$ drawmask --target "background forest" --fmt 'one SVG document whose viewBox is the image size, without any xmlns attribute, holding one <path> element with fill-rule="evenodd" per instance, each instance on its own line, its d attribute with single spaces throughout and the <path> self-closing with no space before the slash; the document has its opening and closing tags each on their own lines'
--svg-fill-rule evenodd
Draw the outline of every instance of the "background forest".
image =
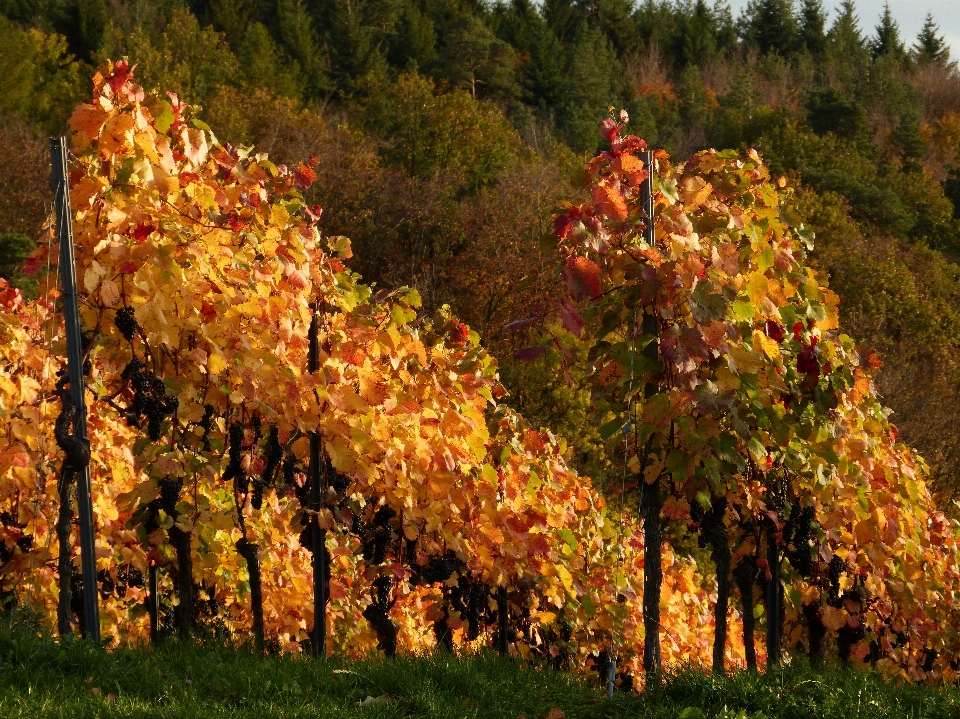
<svg viewBox="0 0 960 719">
<path fill-rule="evenodd" d="M 884 357 L 878 385 L 904 438 L 926 458 L 942 508 L 955 514 L 960 480 L 960 232 L 960 75 L 932 17 L 918 38 L 903 38 L 891 17 L 858 18 L 854 2 L 841 2 L 831 25 L 821 0 L 754 0 L 740 18 L 721 3 L 612 0 L 490 3 L 459 0 L 0 0 L 0 274 L 29 292 L 32 281 L 17 268 L 40 235 L 50 204 L 47 134 L 63 132 L 74 105 L 89 99 L 89 77 L 98 62 L 128 55 L 145 87 L 174 87 L 231 144 L 255 144 L 280 161 L 320 158 L 310 200 L 327 208 L 320 225 L 327 234 L 351 236 L 355 249 L 354 268 L 381 287 L 415 286 L 428 310 L 445 303 L 476 330 L 501 363 L 501 374 L 518 411 L 571 439 L 577 467 L 603 485 L 607 466 L 587 390 L 575 390 L 550 365 L 552 350 L 530 363 L 514 359 L 517 351 L 538 340 L 537 323 L 552 322 L 562 283 L 544 238 L 560 202 L 577 198 L 584 160 L 600 146 L 599 123 L 610 105 L 630 112 L 630 131 L 682 159 L 701 148 L 757 147 L 774 172 L 791 176 L 817 243 L 811 258 L 841 298 L 842 327 Z"/>
</svg>

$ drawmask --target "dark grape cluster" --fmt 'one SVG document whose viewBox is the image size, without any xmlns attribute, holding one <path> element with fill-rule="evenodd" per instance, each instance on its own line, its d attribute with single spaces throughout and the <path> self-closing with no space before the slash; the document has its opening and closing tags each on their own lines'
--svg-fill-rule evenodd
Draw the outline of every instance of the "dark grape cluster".
<svg viewBox="0 0 960 719">
<path fill-rule="evenodd" d="M 396 511 L 387 505 L 382 505 L 377 510 L 371 523 L 362 525 L 359 531 L 362 543 L 362 552 L 364 561 L 376 565 L 381 565 L 385 560 L 387 547 L 394 534 L 390 526 L 390 521 L 397 516 Z"/>
<path fill-rule="evenodd" d="M 161 479 L 159 482 L 160 495 L 159 496 L 158 507 L 164 511 L 169 516 L 175 516 L 176 506 L 182 489 L 183 483 L 182 477 L 175 479 Z"/>
<path fill-rule="evenodd" d="M 815 515 L 815 508 L 811 506 L 806 506 L 798 510 L 794 509 L 785 525 L 783 533 L 787 545 L 786 556 L 802 578 L 808 578 L 813 574 L 814 560 L 813 549 L 811 544 L 812 534 L 812 526 Z"/>
<path fill-rule="evenodd" d="M 239 422 L 235 421 L 228 426 L 228 465 L 222 476 L 224 483 L 234 479 L 238 494 L 245 494 L 247 490 L 247 476 L 241 465 L 242 453 L 242 445 L 244 437 L 243 425 Z"/>
<path fill-rule="evenodd" d="M 840 579 L 846 567 L 844 562 L 838 555 L 834 555 L 828 565 L 828 579 L 829 585 L 828 604 L 837 607 L 841 605 L 842 601 L 840 593 Z"/>
<path fill-rule="evenodd" d="M 373 604 L 388 611 L 392 604 L 390 600 L 390 595 L 393 584 L 393 579 L 388 576 L 382 576 L 374 580 L 372 585 L 373 591 Z"/>
<path fill-rule="evenodd" d="M 118 330 L 126 340 L 132 341 L 139 327 L 135 317 L 134 308 L 130 307 L 123 307 L 117 311 L 115 319 L 115 324 Z"/>
<path fill-rule="evenodd" d="M 144 416 L 148 419 L 148 435 L 153 442 L 159 440 L 162 432 L 162 424 L 165 417 L 175 414 L 179 406 L 178 397 L 167 395 L 164 381 L 151 372 L 147 371 L 142 361 L 135 356 L 123 370 L 122 378 L 129 382 L 134 392 L 133 400 L 127 408 L 125 418 L 128 426 L 139 427 Z"/>
<path fill-rule="evenodd" d="M 204 407 L 204 414 L 197 425 L 203 429 L 203 433 L 201 437 L 201 446 L 204 451 L 210 451 L 211 447 L 209 439 L 209 434 L 213 426 L 213 420 L 215 411 L 212 405 L 206 404 Z"/>
<path fill-rule="evenodd" d="M 448 550 L 444 555 L 431 557 L 425 566 L 421 567 L 415 566 L 414 569 L 424 583 L 431 584 L 446 582 L 459 567 L 459 562 L 454 551 Z"/>
</svg>

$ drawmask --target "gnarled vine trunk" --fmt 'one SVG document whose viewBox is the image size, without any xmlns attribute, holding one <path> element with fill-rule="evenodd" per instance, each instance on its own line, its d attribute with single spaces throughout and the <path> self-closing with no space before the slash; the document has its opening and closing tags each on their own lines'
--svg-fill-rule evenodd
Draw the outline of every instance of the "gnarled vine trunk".
<svg viewBox="0 0 960 719">
<path fill-rule="evenodd" d="M 812 665 L 817 666 L 823 664 L 824 654 L 824 641 L 826 634 L 826 628 L 822 621 L 819 604 L 804 604 L 803 611 L 808 627 L 809 649 L 809 659 Z"/>
<path fill-rule="evenodd" d="M 258 544 L 248 541 L 245 537 L 241 537 L 236 543 L 236 548 L 239 554 L 243 557 L 247 564 L 251 594 L 251 609 L 253 620 L 253 630 L 255 645 L 258 652 L 262 653 L 265 645 L 262 587 L 261 573 L 259 559 L 259 548 Z"/>
<path fill-rule="evenodd" d="M 755 618 L 754 614 L 755 600 L 754 592 L 756 573 L 756 566 L 753 556 L 747 556 L 739 561 L 734 573 L 741 600 L 741 606 L 743 637 L 747 667 L 749 671 L 757 671 L 757 660 L 755 642 Z"/>
<path fill-rule="evenodd" d="M 715 633 L 713 651 L 713 673 L 718 674 L 724 673 L 724 658 L 728 627 L 727 619 L 730 591 L 730 569 L 731 555 L 728 532 L 724 521 L 727 505 L 726 497 L 714 497 L 712 508 L 705 519 L 704 528 L 707 540 L 711 546 L 711 555 L 716 567 L 717 584 L 718 588 L 715 610 Z"/>
<path fill-rule="evenodd" d="M 169 531 L 169 536 L 177 555 L 177 568 L 176 587 L 179 603 L 176 609 L 176 618 L 179 635 L 183 638 L 189 637 L 195 618 L 192 572 L 191 541 L 191 534 L 173 526 Z"/>
<path fill-rule="evenodd" d="M 643 663 L 648 682 L 657 680 L 661 673 L 661 652 L 659 632 L 660 624 L 660 602 L 662 583 L 662 535 L 660 522 L 662 503 L 659 491 L 659 481 L 643 486 L 642 509 L 643 514 L 645 555 L 644 560 L 643 608 L 645 635 Z"/>
</svg>

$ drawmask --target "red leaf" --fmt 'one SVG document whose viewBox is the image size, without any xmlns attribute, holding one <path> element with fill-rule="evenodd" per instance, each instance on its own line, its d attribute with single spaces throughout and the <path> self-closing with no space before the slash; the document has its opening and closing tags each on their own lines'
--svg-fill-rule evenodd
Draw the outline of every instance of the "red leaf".
<svg viewBox="0 0 960 719">
<path fill-rule="evenodd" d="M 608 141 L 612 141 L 619 133 L 622 129 L 622 125 L 618 124 L 613 118 L 605 118 L 600 125 L 600 130 L 604 138 Z"/>
<path fill-rule="evenodd" d="M 600 296 L 601 288 L 599 279 L 600 267 L 591 260 L 585 257 L 571 256 L 567 259 L 564 273 L 570 295 L 574 300 L 579 301 L 588 298 L 593 299 Z"/>
<path fill-rule="evenodd" d="M 509 323 L 504 326 L 504 329 L 508 331 L 512 331 L 535 323 L 539 318 L 536 316 L 532 316 Z"/>
<path fill-rule="evenodd" d="M 106 80 L 115 94 L 119 91 L 122 86 L 132 77 L 133 73 L 129 68 L 129 64 L 127 60 L 118 60 L 114 66 L 114 71 Z"/>
<path fill-rule="evenodd" d="M 316 174 L 311 167 L 303 163 L 299 163 L 294 169 L 294 177 L 296 185 L 303 190 L 307 189 L 316 179 Z"/>
<path fill-rule="evenodd" d="M 766 334 L 780 344 L 782 342 L 785 336 L 785 329 L 780 324 L 773 320 L 766 320 Z"/>
<path fill-rule="evenodd" d="M 625 199 L 616 185 L 605 183 L 594 186 L 592 191 L 594 204 L 598 211 L 611 219 L 622 221 L 626 220 L 629 214 Z"/>
<path fill-rule="evenodd" d="M 539 346 L 537 347 L 531 347 L 518 350 L 515 354 L 516 359 L 523 361 L 527 361 L 536 359 L 542 356 L 547 351 L 547 346 Z"/>
<path fill-rule="evenodd" d="M 150 235 L 158 229 L 157 225 L 150 223 L 143 223 L 134 228 L 132 234 L 132 238 L 139 243 L 143 243 L 148 239 Z"/>
<path fill-rule="evenodd" d="M 122 263 L 119 269 L 122 274 L 134 274 L 138 268 L 137 264 L 129 260 Z"/>
<path fill-rule="evenodd" d="M 454 328 L 450 331 L 450 341 L 455 346 L 463 346 L 467 343 L 469 336 L 469 329 L 467 325 L 461 322 Z"/>
<path fill-rule="evenodd" d="M 560 308 L 560 312 L 562 323 L 565 329 L 577 337 L 581 336 L 582 329 L 584 322 L 583 318 L 571 308 L 564 306 Z"/>
</svg>

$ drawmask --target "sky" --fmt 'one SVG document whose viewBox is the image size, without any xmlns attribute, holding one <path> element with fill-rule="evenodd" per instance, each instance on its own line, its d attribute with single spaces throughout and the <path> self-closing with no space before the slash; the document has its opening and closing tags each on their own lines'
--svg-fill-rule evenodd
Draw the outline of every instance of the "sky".
<svg viewBox="0 0 960 719">
<path fill-rule="evenodd" d="M 927 12 L 932 13 L 935 21 L 940 26 L 940 34 L 944 36 L 951 48 L 951 58 L 960 60 L 960 0 L 889 0 L 892 16 L 899 25 L 901 36 L 908 47 L 912 46 L 924 22 Z M 875 35 L 875 28 L 884 9 L 885 0 L 855 0 L 862 32 L 868 37 Z M 836 8 L 840 4 L 839 0 L 824 0 L 824 7 L 830 10 L 828 26 L 836 16 Z M 748 0 L 729 0 L 734 16 L 738 16 L 740 12 L 747 4 Z"/>
</svg>

